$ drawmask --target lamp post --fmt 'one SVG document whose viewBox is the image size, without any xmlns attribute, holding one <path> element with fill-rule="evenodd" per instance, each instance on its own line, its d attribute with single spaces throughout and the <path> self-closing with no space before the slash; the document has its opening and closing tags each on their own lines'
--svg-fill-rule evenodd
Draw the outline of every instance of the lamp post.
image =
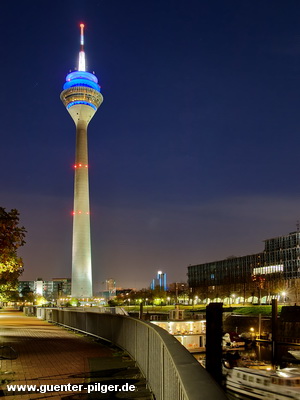
<svg viewBox="0 0 300 400">
<path fill-rule="evenodd" d="M 231 298 L 232 296 L 232 304 L 235 304 L 235 299 L 236 295 L 234 294 L 232 294 Z"/>
<path fill-rule="evenodd" d="M 197 305 L 198 303 L 198 296 L 195 296 L 194 298 L 193 305 L 193 309 L 196 303 Z"/>
</svg>

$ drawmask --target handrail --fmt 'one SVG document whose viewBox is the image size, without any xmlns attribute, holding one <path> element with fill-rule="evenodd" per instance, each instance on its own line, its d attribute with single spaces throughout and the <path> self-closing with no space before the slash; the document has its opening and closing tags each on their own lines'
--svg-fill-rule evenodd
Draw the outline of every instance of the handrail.
<svg viewBox="0 0 300 400">
<path fill-rule="evenodd" d="M 220 387 L 207 372 L 183 346 L 179 343 L 177 339 L 161 328 L 150 323 L 132 318 L 119 315 L 103 314 L 88 312 L 84 313 L 76 311 L 53 309 L 51 315 L 51 320 L 56 323 L 94 335 L 98 336 L 111 342 L 128 352 L 135 361 L 147 380 L 148 384 L 157 400 L 227 400 L 226 396 Z"/>
</svg>

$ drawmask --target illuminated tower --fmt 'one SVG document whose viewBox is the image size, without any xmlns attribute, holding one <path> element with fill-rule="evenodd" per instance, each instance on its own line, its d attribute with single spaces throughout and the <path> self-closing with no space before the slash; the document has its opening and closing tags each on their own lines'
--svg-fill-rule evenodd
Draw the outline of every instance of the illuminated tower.
<svg viewBox="0 0 300 400">
<path fill-rule="evenodd" d="M 84 45 L 84 24 L 80 24 L 80 50 L 79 55 L 78 70 L 68 74 L 60 97 L 76 125 L 76 153 L 74 169 L 75 169 L 74 194 L 72 259 L 72 297 L 92 297 L 92 276 L 91 253 L 90 226 L 89 192 L 88 173 L 88 157 L 87 134 L 87 126 L 103 100 L 97 78 L 93 73 L 86 72 Z"/>
</svg>

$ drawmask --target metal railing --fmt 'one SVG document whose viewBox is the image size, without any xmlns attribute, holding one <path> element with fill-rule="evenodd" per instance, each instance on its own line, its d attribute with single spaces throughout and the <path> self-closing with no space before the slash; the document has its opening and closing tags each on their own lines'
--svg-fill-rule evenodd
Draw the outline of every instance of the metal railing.
<svg viewBox="0 0 300 400">
<path fill-rule="evenodd" d="M 115 314 L 127 316 L 129 315 L 125 310 L 124 308 L 120 307 L 98 307 L 94 306 L 96 307 L 72 307 L 72 311 L 85 312 L 102 313 L 100 314 L 106 313 L 115 315 Z M 39 318 L 40 319 L 42 319 L 50 321 L 52 318 L 52 312 L 53 308 L 36 306 L 32 305 L 33 306 L 24 306 L 23 308 L 23 312 L 24 312 L 26 316 L 35 316 Z"/>
<path fill-rule="evenodd" d="M 226 396 L 219 386 L 195 359 L 174 337 L 164 330 L 150 323 L 128 317 L 117 315 L 95 313 L 53 309 L 51 315 L 45 311 L 45 317 L 51 317 L 52 322 L 106 339 L 126 351 L 135 361 L 147 380 L 149 386 L 157 400 L 227 400 Z"/>
</svg>

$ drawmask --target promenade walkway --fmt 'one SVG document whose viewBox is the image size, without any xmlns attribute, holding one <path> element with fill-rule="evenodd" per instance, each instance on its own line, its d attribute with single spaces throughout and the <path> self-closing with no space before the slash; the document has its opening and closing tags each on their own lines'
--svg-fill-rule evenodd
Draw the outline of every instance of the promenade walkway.
<svg viewBox="0 0 300 400">
<path fill-rule="evenodd" d="M 0 397 L 10 400 L 15 399 L 20 400 L 43 399 L 59 400 L 114 399 L 151 400 L 151 393 L 146 388 L 145 381 L 135 363 L 119 349 L 104 345 L 88 337 L 72 332 L 39 319 L 25 316 L 21 312 L 9 310 L 0 310 L 0 346 L 10 346 L 18 352 L 18 358 L 10 360 L 0 360 L 1 388 Z M 22 391 L 8 392 L 7 387 L 9 385 L 35 385 L 40 391 Z M 62 391 L 49 391 L 41 393 L 47 389 L 46 385 L 69 385 L 69 387 L 64 386 Z M 104 392 L 106 385 L 119 385 L 119 389 L 115 392 L 101 393 L 99 383 Z M 130 385 L 135 385 L 135 391 L 124 390 Z M 77 387 L 71 385 L 83 385 L 81 390 L 72 390 Z M 83 387 L 90 387 L 90 395 Z"/>
</svg>

